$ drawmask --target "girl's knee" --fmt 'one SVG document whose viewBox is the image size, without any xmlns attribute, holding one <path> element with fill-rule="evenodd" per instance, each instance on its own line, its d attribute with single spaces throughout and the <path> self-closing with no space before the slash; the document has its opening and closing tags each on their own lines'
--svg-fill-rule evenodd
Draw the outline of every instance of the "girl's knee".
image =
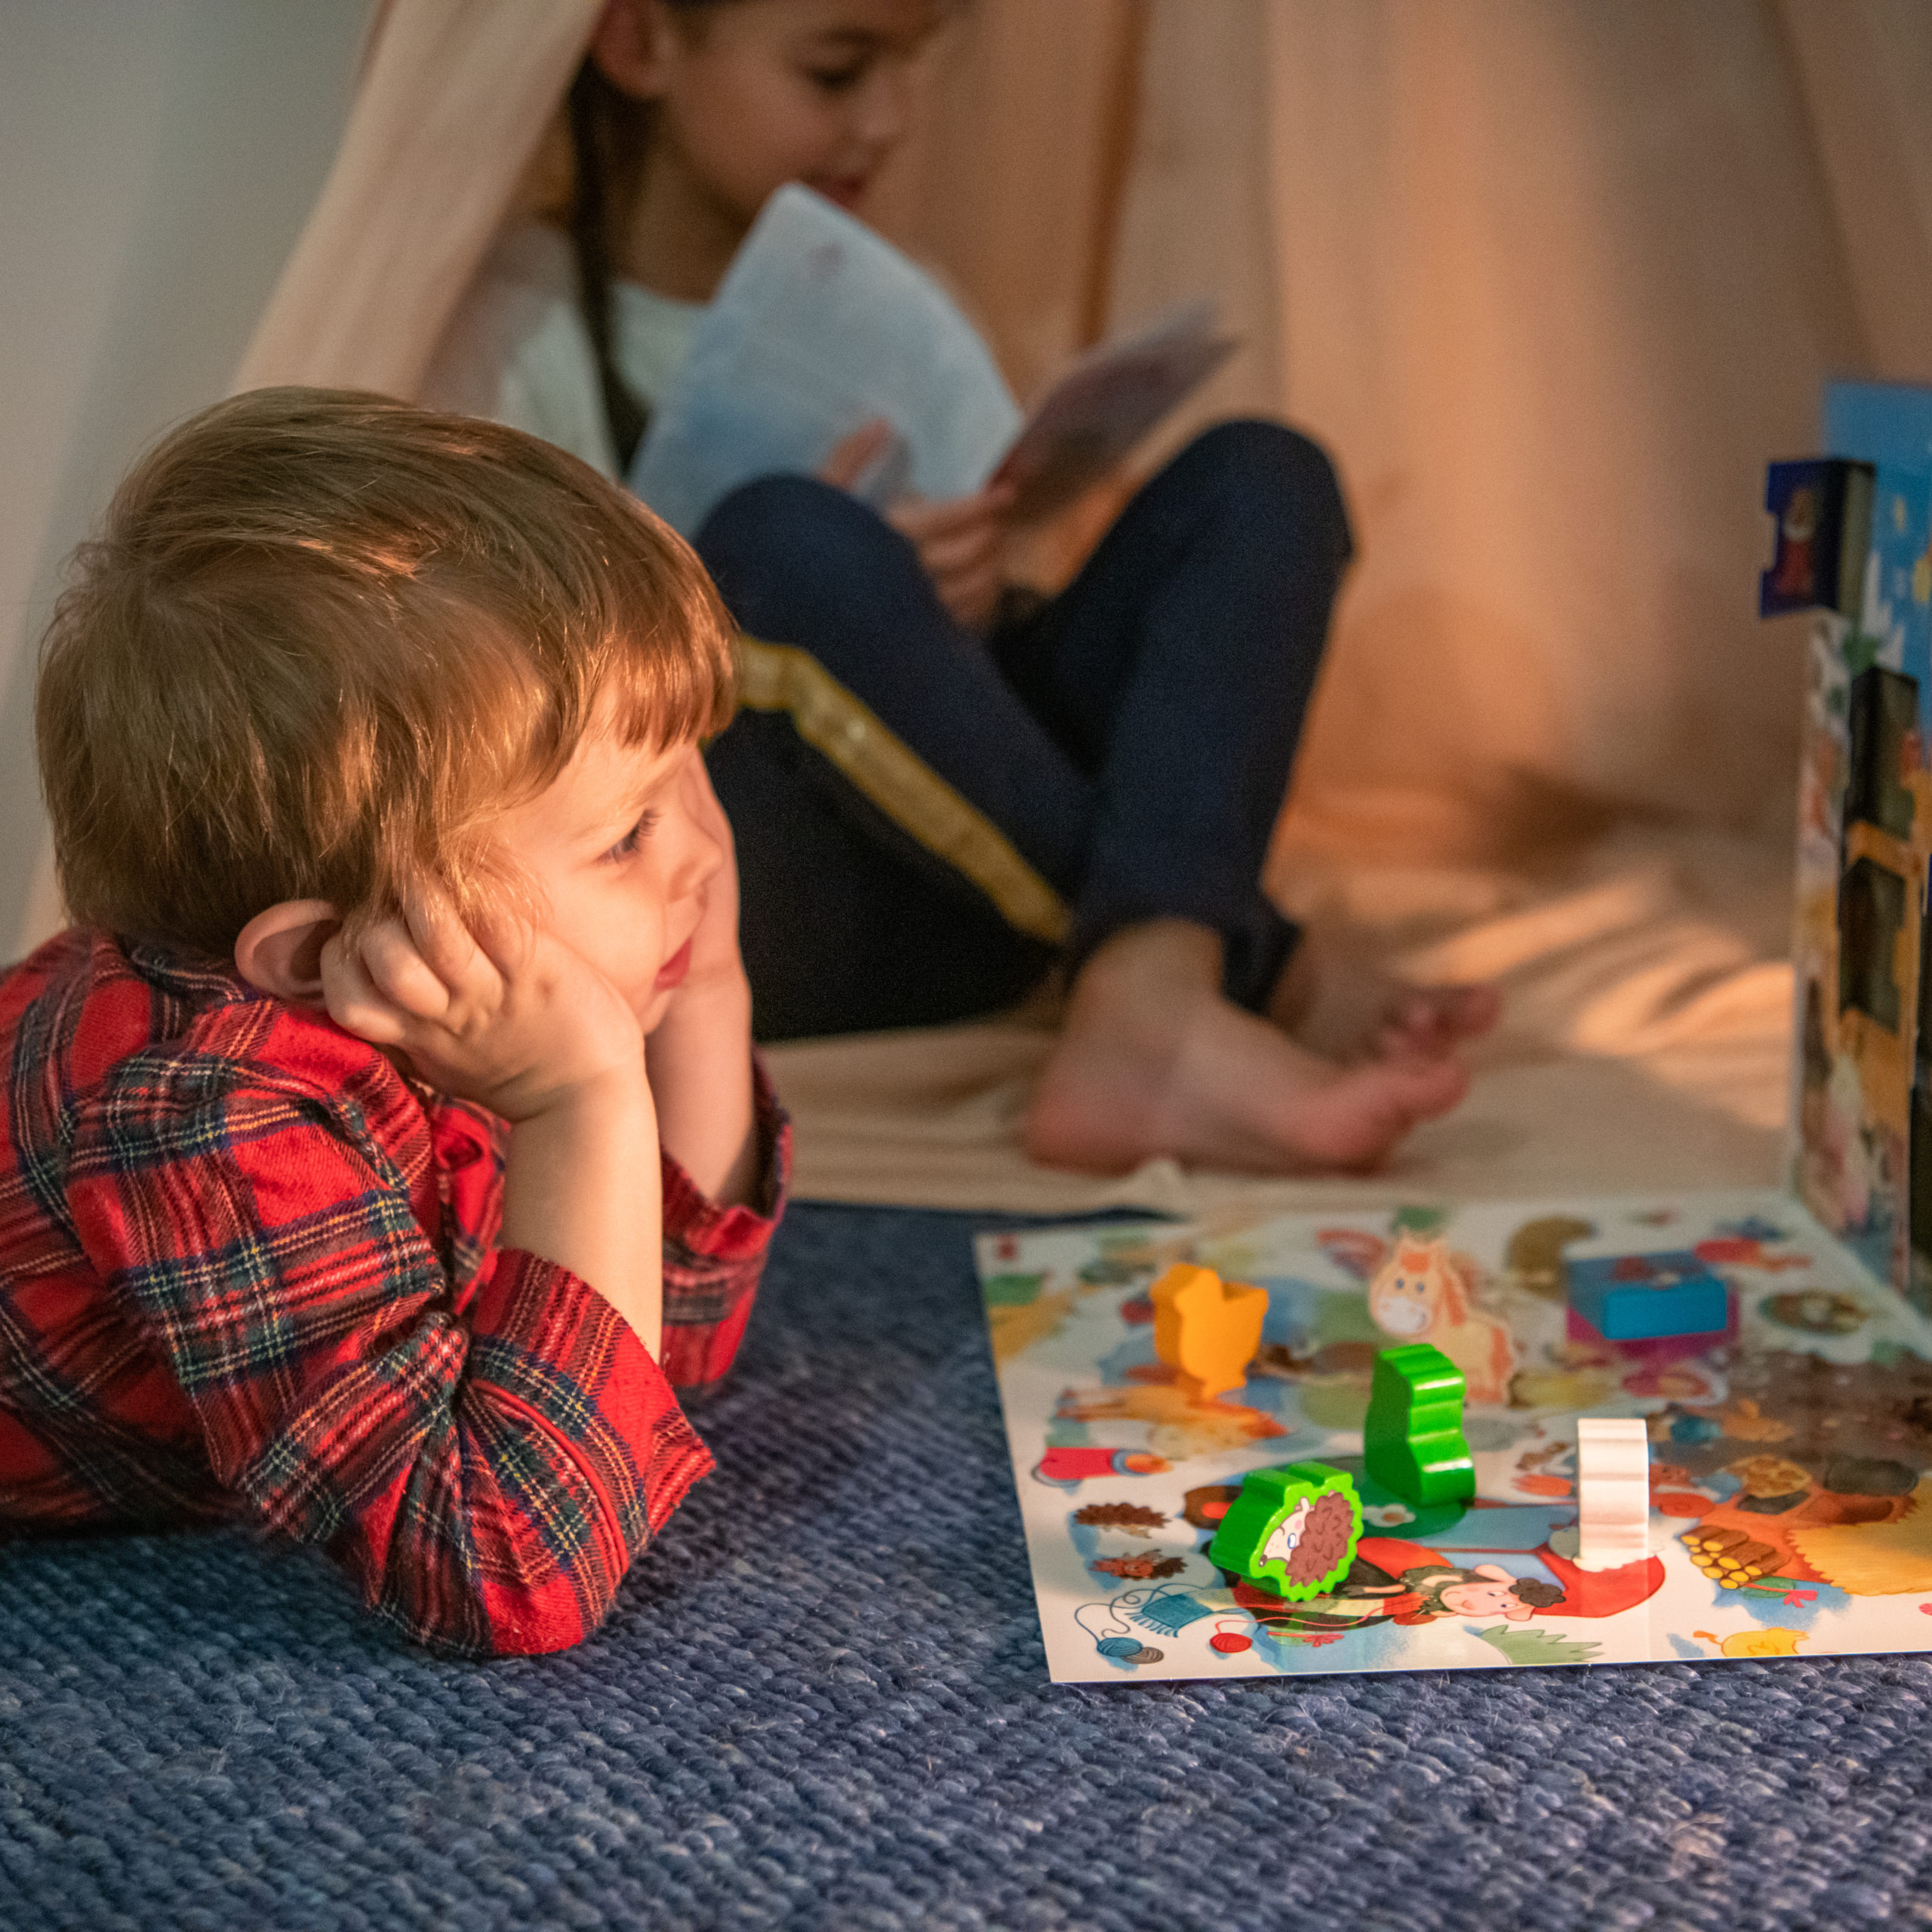
<svg viewBox="0 0 1932 1932">
<path fill-rule="evenodd" d="M 1312 494 L 1340 497 L 1334 464 L 1322 446 L 1303 433 L 1279 422 L 1257 418 L 1235 420 L 1217 424 L 1201 432 L 1175 460 L 1245 479 L 1267 478 Z"/>
<path fill-rule="evenodd" d="M 731 491 L 709 513 L 693 544 L 739 621 L 752 626 L 755 620 L 739 605 L 762 605 L 780 593 L 789 601 L 836 591 L 854 581 L 875 580 L 904 568 L 910 546 L 874 510 L 841 489 L 802 474 L 778 474 L 758 478 Z"/>
<path fill-rule="evenodd" d="M 1164 472 L 1192 488 L 1225 491 L 1232 500 L 1254 506 L 1272 500 L 1303 525 L 1315 524 L 1332 530 L 1345 551 L 1349 542 L 1348 521 L 1337 472 L 1326 451 L 1316 441 L 1287 426 L 1264 419 L 1242 419 L 1217 424 L 1201 433 L 1176 457 Z"/>
<path fill-rule="evenodd" d="M 872 509 L 841 490 L 804 475 L 783 475 L 760 478 L 731 493 L 706 519 L 694 544 L 737 625 L 756 638 L 802 648 L 834 677 L 863 695 L 873 690 L 882 666 L 914 660 L 933 645 L 937 605 L 915 548 Z"/>
</svg>

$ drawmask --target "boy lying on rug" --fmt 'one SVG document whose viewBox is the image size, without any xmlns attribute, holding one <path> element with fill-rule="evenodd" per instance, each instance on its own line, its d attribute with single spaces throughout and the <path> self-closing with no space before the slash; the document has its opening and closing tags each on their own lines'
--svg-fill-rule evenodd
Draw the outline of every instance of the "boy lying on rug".
<svg viewBox="0 0 1932 1932">
<path fill-rule="evenodd" d="M 125 483 L 57 611 L 43 658 L 36 724 L 62 884 L 76 924 L 0 979 L 0 1531 L 152 1527 L 241 1518 L 325 1548 L 379 1614 L 419 1639 L 465 1654 L 546 1652 L 574 1644 L 600 1620 L 624 1571 L 711 1461 L 672 1394 L 721 1376 L 743 1334 L 783 1194 L 786 1131 L 752 1059 L 731 841 L 697 747 L 730 714 L 729 634 L 712 586 L 684 546 L 580 462 L 518 432 L 351 394 L 274 389 L 211 408 L 166 439 Z"/>
</svg>

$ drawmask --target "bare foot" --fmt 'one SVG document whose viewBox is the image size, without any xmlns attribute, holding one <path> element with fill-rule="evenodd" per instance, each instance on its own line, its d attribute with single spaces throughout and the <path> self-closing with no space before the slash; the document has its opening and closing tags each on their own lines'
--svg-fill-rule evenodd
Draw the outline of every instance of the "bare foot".
<svg viewBox="0 0 1932 1932">
<path fill-rule="evenodd" d="M 1441 1057 L 1493 1029 L 1500 1015 L 1501 995 L 1492 985 L 1420 987 L 1396 980 L 1377 966 L 1366 954 L 1320 933 L 1304 933 L 1270 1001 L 1269 1017 L 1300 1044 L 1323 1058 L 1347 1065 L 1392 1057 Z"/>
<path fill-rule="evenodd" d="M 1092 955 L 1075 980 L 1061 1035 L 1037 1085 L 1025 1134 L 1029 1156 L 1045 1164 L 1096 1172 L 1121 1172 L 1162 1154 L 1195 1164 L 1275 1174 L 1372 1168 L 1417 1123 L 1451 1109 L 1466 1091 L 1468 1075 L 1452 1057 L 1389 1058 L 1349 1069 L 1321 1058 L 1221 995 L 1221 940 L 1212 931 L 1180 920 L 1158 920 L 1118 933 Z"/>
</svg>

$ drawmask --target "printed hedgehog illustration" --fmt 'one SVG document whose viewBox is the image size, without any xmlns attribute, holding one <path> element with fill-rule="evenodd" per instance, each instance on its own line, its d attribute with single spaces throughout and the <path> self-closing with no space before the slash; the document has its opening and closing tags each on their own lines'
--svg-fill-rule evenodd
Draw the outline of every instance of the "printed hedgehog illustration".
<svg viewBox="0 0 1932 1932">
<path fill-rule="evenodd" d="M 1168 1520 L 1162 1512 L 1134 1503 L 1094 1503 L 1084 1506 L 1074 1513 L 1074 1521 L 1091 1527 L 1116 1529 L 1130 1535 L 1146 1538 Z"/>
<path fill-rule="evenodd" d="M 1343 1564 L 1355 1537 L 1352 1514 L 1346 1496 L 1332 1491 L 1309 1503 L 1298 1531 L 1290 1539 L 1285 1524 L 1276 1531 L 1263 1551 L 1264 1556 L 1279 1556 L 1285 1563 L 1290 1583 L 1297 1586 L 1309 1586 Z"/>
<path fill-rule="evenodd" d="M 1095 1573 L 1129 1580 L 1163 1580 L 1180 1574 L 1186 1568 L 1186 1559 L 1177 1556 L 1158 1557 L 1151 1553 L 1093 1558 L 1087 1566 Z"/>
</svg>

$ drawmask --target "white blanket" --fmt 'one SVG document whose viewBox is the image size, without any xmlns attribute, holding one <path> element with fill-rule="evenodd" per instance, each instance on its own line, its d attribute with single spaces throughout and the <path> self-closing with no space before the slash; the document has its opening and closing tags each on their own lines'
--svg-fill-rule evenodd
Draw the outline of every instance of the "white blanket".
<svg viewBox="0 0 1932 1932">
<path fill-rule="evenodd" d="M 1062 1214 L 1121 1204 L 1198 1216 L 1223 1206 L 1303 1208 L 1377 1200 L 1503 1198 L 1586 1189 L 1604 1192 L 1774 1183 L 1780 1178 L 1791 1032 L 1789 875 L 1760 848 L 1710 835 L 1625 835 L 1530 873 L 1385 870 L 1327 875 L 1313 860 L 1278 854 L 1278 897 L 1298 915 L 1315 912 L 1382 939 L 1400 970 L 1419 980 L 1499 980 L 1507 1002 L 1503 1026 L 1472 1054 L 1475 1084 L 1461 1109 L 1417 1132 L 1384 1171 L 1371 1177 L 1272 1180 L 1183 1170 L 1164 1160 L 1117 1179 L 1066 1174 L 1030 1164 L 1018 1142 L 1030 1083 L 1051 1045 L 1051 1015 L 1037 1011 L 971 1025 L 785 1045 L 769 1057 L 795 1124 L 798 1198 Z"/>
</svg>

